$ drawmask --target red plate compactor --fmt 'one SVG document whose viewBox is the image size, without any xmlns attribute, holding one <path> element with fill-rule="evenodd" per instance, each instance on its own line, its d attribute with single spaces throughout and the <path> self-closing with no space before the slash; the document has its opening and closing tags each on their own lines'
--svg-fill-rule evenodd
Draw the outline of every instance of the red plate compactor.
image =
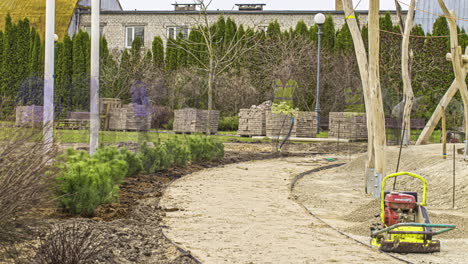
<svg viewBox="0 0 468 264">
<path fill-rule="evenodd" d="M 418 175 L 407 172 L 401 172 L 386 176 L 382 182 L 381 191 L 380 218 L 381 222 L 371 227 L 371 245 L 377 247 L 381 250 L 386 252 L 407 253 L 431 253 L 440 251 L 440 241 L 432 239 L 433 237 L 442 233 L 455 229 L 456 225 L 436 224 L 431 224 L 429 218 L 426 208 L 427 184 L 425 179 Z M 390 192 L 385 190 L 386 181 L 397 176 L 407 176 L 419 179 L 423 185 L 422 201 L 418 204 L 418 193 L 408 191 Z"/>
</svg>

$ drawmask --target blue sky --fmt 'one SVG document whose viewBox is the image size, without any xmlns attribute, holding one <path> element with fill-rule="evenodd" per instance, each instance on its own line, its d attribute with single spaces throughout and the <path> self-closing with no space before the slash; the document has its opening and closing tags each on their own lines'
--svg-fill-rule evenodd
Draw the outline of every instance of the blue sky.
<svg viewBox="0 0 468 264">
<path fill-rule="evenodd" d="M 286 1 L 282 0 L 213 0 L 210 9 L 214 10 L 218 9 L 223 10 L 230 10 L 234 8 L 234 4 L 239 3 L 263 3 L 267 4 L 264 10 L 334 10 L 335 0 L 290 0 Z M 173 10 L 172 4 L 176 2 L 176 0 L 120 0 L 122 5 L 125 10 Z M 395 4 L 394 0 L 380 0 L 381 6 L 381 10 L 391 10 L 395 9 Z M 364 9 L 368 9 L 369 0 L 352 0 L 356 6 L 360 2 L 359 6 L 355 9 L 361 10 Z M 190 3 L 194 0 L 177 0 L 180 3 Z M 409 4 L 410 0 L 401 0 Z"/>
</svg>

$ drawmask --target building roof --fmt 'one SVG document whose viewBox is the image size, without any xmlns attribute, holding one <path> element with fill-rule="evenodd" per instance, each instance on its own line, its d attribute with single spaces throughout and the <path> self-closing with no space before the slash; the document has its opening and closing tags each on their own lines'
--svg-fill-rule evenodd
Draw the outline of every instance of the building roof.
<svg viewBox="0 0 468 264">
<path fill-rule="evenodd" d="M 6 15 L 10 14 L 14 22 L 16 22 L 21 19 L 28 18 L 32 26 L 35 26 L 42 38 L 44 36 L 45 28 L 45 14 L 46 0 L 10 0 L 8 1 L 0 1 L 0 30 L 4 30 Z M 56 0 L 56 34 L 62 39 L 66 33 L 72 16 L 78 0 Z"/>
<path fill-rule="evenodd" d="M 420 24 L 426 33 L 428 32 L 432 33 L 433 24 L 437 18 L 441 15 L 443 15 L 443 11 L 441 9 L 437 0 L 419 0 L 416 5 L 415 20 L 415 24 Z M 468 1 L 464 0 L 446 0 L 444 1 L 447 6 L 449 10 L 455 10 L 457 17 L 464 20 L 457 20 L 458 26 L 463 28 L 468 31 Z"/>
<path fill-rule="evenodd" d="M 250 14 L 248 15 L 257 14 L 305 14 L 305 15 L 309 14 L 313 15 L 318 13 L 331 14 L 344 14 L 344 11 L 336 10 L 274 10 L 252 11 L 224 10 L 208 10 L 207 13 L 210 14 L 219 14 L 217 15 L 226 14 Z M 124 10 L 120 11 L 102 11 L 101 14 L 156 14 L 198 14 L 202 11 L 182 11 L 160 10 Z M 357 10 L 356 13 L 361 14 L 368 14 L 368 10 Z M 381 13 L 385 13 L 389 12 L 393 14 L 397 12 L 394 10 L 381 10 Z M 403 10 L 403 13 L 406 14 L 407 10 Z M 85 11 L 82 13 L 90 13 L 89 11 Z"/>
</svg>

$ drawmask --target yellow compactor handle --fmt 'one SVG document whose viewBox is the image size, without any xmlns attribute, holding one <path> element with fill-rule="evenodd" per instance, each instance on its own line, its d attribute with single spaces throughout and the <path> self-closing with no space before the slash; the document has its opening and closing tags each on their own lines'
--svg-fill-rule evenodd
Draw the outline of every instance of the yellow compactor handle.
<svg viewBox="0 0 468 264">
<path fill-rule="evenodd" d="M 400 172 L 398 173 L 390 174 L 383 179 L 381 189 L 381 211 L 380 215 L 382 223 L 386 222 L 385 221 L 384 211 L 385 209 L 385 191 L 386 181 L 391 178 L 397 177 L 398 176 L 402 176 L 406 175 L 415 178 L 420 179 L 423 184 L 423 188 L 422 201 L 419 206 L 426 206 L 427 200 L 427 183 L 425 179 L 423 177 L 413 173 L 405 172 Z"/>
</svg>

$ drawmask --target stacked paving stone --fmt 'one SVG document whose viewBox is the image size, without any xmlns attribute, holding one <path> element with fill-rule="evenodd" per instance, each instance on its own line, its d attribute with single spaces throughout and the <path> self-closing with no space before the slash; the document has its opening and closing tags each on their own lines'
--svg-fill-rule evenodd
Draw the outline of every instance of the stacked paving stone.
<svg viewBox="0 0 468 264">
<path fill-rule="evenodd" d="M 16 109 L 16 126 L 37 127 L 39 127 L 43 125 L 43 106 L 37 106 L 33 105 L 31 106 L 17 106 Z"/>
<path fill-rule="evenodd" d="M 291 132 L 291 137 L 298 137 L 311 138 L 316 136 L 316 132 L 317 116 L 315 112 L 295 112 L 295 122 Z M 283 114 L 267 112 L 266 115 L 266 135 L 269 137 L 287 136 L 291 128 L 291 116 Z"/>
<path fill-rule="evenodd" d="M 317 113 L 315 112 L 298 112 L 296 113 L 295 124 L 295 132 L 294 136 L 297 137 L 311 138 L 316 137 L 317 123 Z"/>
<path fill-rule="evenodd" d="M 129 104 L 122 107 L 110 109 L 109 114 L 109 129 L 112 130 L 140 131 L 147 131 L 150 129 L 151 121 L 151 114 L 145 105 Z"/>
<path fill-rule="evenodd" d="M 355 140 L 363 140 L 367 139 L 367 126 L 365 113 L 347 112 L 329 112 L 329 138 L 339 138 Z"/>
<path fill-rule="evenodd" d="M 206 110 L 202 110 L 191 108 L 187 108 L 183 109 L 174 111 L 174 121 L 173 128 L 174 132 L 179 133 L 205 133 L 207 128 L 208 118 L 209 111 L 211 116 L 210 121 L 210 133 L 215 134 L 218 130 L 220 111 L 214 110 L 210 111 Z"/>
<path fill-rule="evenodd" d="M 266 117 L 265 113 L 268 111 L 271 111 L 271 105 L 272 105 L 271 101 L 267 101 L 262 104 L 258 106 L 253 106 L 249 109 L 241 109 L 239 113 L 239 125 L 238 134 L 242 136 L 266 136 Z"/>
</svg>

